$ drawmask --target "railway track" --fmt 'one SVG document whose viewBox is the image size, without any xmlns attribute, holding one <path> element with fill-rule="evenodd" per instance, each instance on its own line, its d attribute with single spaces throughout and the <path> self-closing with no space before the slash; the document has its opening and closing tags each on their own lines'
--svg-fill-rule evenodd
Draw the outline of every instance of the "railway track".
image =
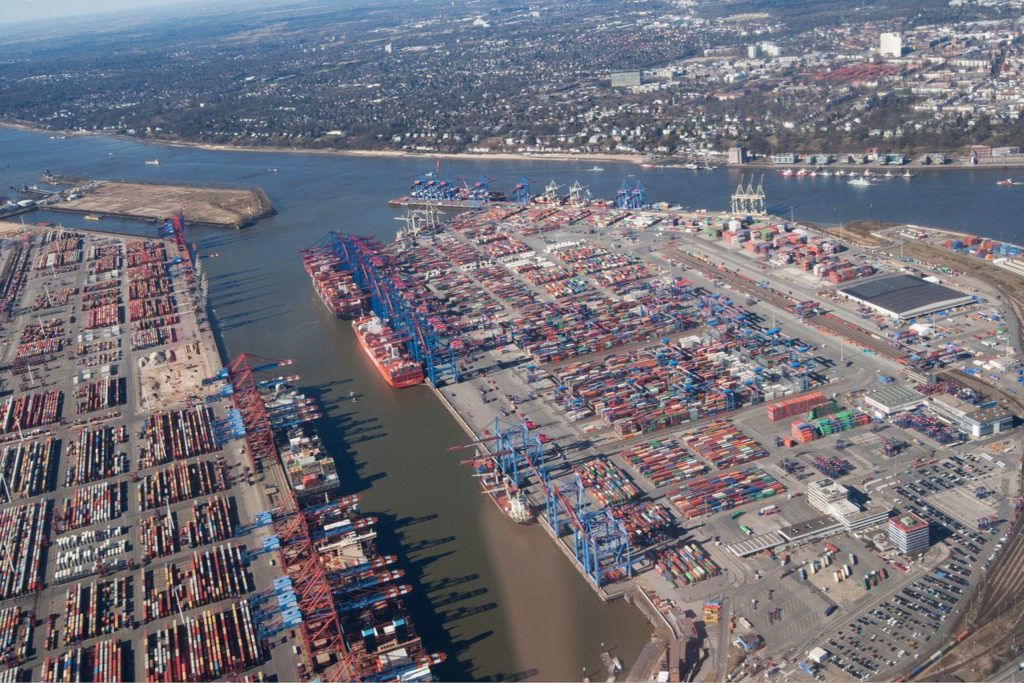
<svg viewBox="0 0 1024 683">
<path fill-rule="evenodd" d="M 758 287 L 755 281 L 738 273 L 718 267 L 698 258 L 675 249 L 665 251 L 673 259 L 700 272 L 707 277 L 719 280 L 748 295 L 753 296 L 784 310 L 791 310 L 799 301 L 780 291 L 769 287 Z M 841 319 L 828 312 L 805 316 L 802 321 L 834 336 L 841 336 L 854 344 L 894 361 L 906 364 L 910 358 L 907 353 L 890 345 L 886 340 L 880 338 L 861 326 Z"/>
<path fill-rule="evenodd" d="M 965 606 L 959 622 L 953 626 L 954 632 L 962 627 L 968 629 L 972 634 L 966 641 L 939 660 L 930 668 L 918 674 L 917 678 L 927 680 L 951 680 L 956 673 L 981 658 L 998 657 L 1019 639 L 1020 629 L 1024 619 L 1024 614 L 1017 609 L 1020 599 L 1024 597 L 1024 537 L 1020 536 L 1024 528 L 1024 514 L 1018 514 L 1007 533 L 1007 546 L 978 586 Z M 974 644 L 978 630 L 1005 616 L 1011 617 L 1000 628 L 996 637 L 986 634 L 982 650 L 963 657 L 965 649 Z"/>
</svg>

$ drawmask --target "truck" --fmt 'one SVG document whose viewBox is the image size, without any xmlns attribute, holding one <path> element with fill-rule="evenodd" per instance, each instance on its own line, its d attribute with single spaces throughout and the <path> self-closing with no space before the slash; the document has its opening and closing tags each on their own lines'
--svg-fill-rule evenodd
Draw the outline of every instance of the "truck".
<svg viewBox="0 0 1024 683">
<path fill-rule="evenodd" d="M 827 618 L 829 616 L 837 610 L 837 605 L 832 604 L 825 608 L 824 613 L 824 614 Z"/>
</svg>

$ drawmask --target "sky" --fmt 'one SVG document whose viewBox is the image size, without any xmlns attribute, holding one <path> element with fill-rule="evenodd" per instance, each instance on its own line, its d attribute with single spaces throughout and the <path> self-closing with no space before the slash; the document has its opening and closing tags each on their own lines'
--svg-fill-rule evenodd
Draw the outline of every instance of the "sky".
<svg viewBox="0 0 1024 683">
<path fill-rule="evenodd" d="M 33 20 L 42 20 L 49 21 L 103 12 L 131 10 L 135 12 L 151 8 L 179 4 L 186 0 L 0 0 L 0 23 L 6 23 Z"/>
</svg>

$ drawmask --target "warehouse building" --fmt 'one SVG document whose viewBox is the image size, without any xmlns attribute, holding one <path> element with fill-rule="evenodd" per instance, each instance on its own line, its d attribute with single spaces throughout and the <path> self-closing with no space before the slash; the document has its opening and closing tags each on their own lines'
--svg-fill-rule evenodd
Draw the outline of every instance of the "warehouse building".
<svg viewBox="0 0 1024 683">
<path fill-rule="evenodd" d="M 949 395 L 940 395 L 933 398 L 930 404 L 931 410 L 941 418 L 956 425 L 973 439 L 981 438 L 1006 431 L 1013 427 L 1014 415 L 994 401 L 978 406 Z"/>
<path fill-rule="evenodd" d="M 896 319 L 903 320 L 972 303 L 975 297 L 934 282 L 929 282 L 919 277 L 903 274 L 888 274 L 861 280 L 854 284 L 838 289 L 839 294 L 870 308 Z"/>
<path fill-rule="evenodd" d="M 885 418 L 895 413 L 911 410 L 926 403 L 924 395 L 917 391 L 901 385 L 894 384 L 871 390 L 864 396 L 864 403 L 876 417 Z"/>
</svg>

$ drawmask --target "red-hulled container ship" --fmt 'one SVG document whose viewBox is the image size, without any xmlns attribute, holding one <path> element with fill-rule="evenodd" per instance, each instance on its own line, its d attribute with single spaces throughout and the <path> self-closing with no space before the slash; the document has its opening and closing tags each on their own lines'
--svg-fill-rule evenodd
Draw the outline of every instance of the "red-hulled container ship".
<svg viewBox="0 0 1024 683">
<path fill-rule="evenodd" d="M 404 341 L 374 314 L 354 319 L 353 324 L 358 341 L 381 375 L 392 387 L 401 388 L 422 383 L 424 376 L 422 366 L 409 356 Z"/>
<path fill-rule="evenodd" d="M 303 254 L 304 267 L 319 297 L 330 312 L 338 318 L 349 319 L 362 315 L 367 309 L 370 295 L 359 288 L 354 281 L 351 274 L 343 269 L 340 260 L 329 247 L 306 250 Z"/>
</svg>

